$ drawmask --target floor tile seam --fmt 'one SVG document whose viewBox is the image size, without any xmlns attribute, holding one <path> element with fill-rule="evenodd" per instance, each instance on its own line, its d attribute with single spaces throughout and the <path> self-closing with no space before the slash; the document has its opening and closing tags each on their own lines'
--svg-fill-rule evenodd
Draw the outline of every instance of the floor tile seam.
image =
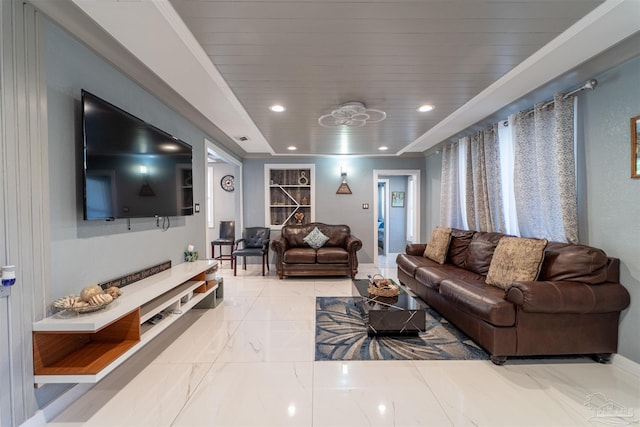
<svg viewBox="0 0 640 427">
<path fill-rule="evenodd" d="M 221 320 L 228 322 L 238 322 L 234 329 L 228 334 L 226 339 L 221 347 L 220 351 L 218 351 L 214 359 L 211 363 L 211 366 L 205 375 L 206 376 L 210 370 L 213 365 L 218 362 L 220 358 L 223 354 L 229 343 L 236 335 L 242 326 L 248 314 L 251 310 L 257 301 L 257 297 L 255 297 L 251 305 L 243 315 L 242 319 L 226 320 Z"/>
<path fill-rule="evenodd" d="M 186 398 L 178 411 L 169 424 L 169 426 L 174 426 L 176 422 L 200 387 L 205 379 L 209 374 L 209 373 L 213 367 L 215 362 L 208 362 L 209 366 L 201 377 L 200 379 L 194 387 L 190 387 Z"/>
<path fill-rule="evenodd" d="M 424 384 L 429 390 L 434 399 L 437 404 L 441 409 L 444 415 L 445 415 L 451 426 L 456 426 L 454 421 L 447 410 L 446 402 L 443 402 L 436 392 L 435 392 L 430 383 L 428 378 L 424 375 L 419 367 L 415 361 L 411 361 L 411 363 Z M 474 421 L 469 419 L 474 425 L 478 425 L 472 422 Z M 465 414 L 465 418 L 467 418 Z"/>
</svg>

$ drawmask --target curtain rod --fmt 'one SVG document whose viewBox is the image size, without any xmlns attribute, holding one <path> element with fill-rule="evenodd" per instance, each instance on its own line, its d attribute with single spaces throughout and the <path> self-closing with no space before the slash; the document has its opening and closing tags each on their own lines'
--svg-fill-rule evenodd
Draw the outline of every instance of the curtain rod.
<svg viewBox="0 0 640 427">
<path fill-rule="evenodd" d="M 592 90 L 596 87 L 598 83 L 596 79 L 589 79 L 581 86 L 565 94 L 562 98 L 565 100 L 586 89 Z M 551 105 L 556 101 L 550 100 L 543 104 L 541 108 L 546 108 Z M 530 115 L 534 113 L 535 107 L 525 114 Z"/>
</svg>

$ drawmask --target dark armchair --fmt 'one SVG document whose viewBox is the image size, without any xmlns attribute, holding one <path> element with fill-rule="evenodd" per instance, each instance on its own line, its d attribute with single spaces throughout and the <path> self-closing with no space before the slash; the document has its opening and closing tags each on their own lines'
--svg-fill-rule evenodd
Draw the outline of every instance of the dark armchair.
<svg viewBox="0 0 640 427">
<path fill-rule="evenodd" d="M 237 240 L 235 243 L 235 247 L 232 253 L 232 261 L 234 272 L 234 277 L 237 273 L 237 257 L 244 257 L 244 268 L 246 271 L 246 256 L 262 256 L 262 275 L 265 276 L 265 265 L 269 271 L 269 262 L 268 257 L 270 238 L 270 228 L 264 227 L 248 227 L 243 230 L 242 238 Z"/>
<path fill-rule="evenodd" d="M 212 252 L 212 258 L 222 261 L 223 260 L 227 260 L 232 261 L 231 251 L 233 251 L 235 242 L 235 221 L 221 221 L 220 223 L 219 238 L 214 240 L 211 242 Z M 223 246 L 229 246 L 229 254 L 223 254 Z M 215 246 L 219 246 L 220 253 L 216 258 L 215 251 Z"/>
</svg>

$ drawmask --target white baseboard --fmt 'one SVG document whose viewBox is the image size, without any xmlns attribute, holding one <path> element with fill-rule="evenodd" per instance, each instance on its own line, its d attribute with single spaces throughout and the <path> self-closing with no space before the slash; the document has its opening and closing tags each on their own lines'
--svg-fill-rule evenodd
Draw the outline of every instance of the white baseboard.
<svg viewBox="0 0 640 427">
<path fill-rule="evenodd" d="M 43 408 L 38 410 L 33 416 L 20 426 L 22 427 L 42 427 L 66 409 L 73 403 L 90 390 L 96 384 L 89 384 L 83 383 L 81 384 L 77 384 L 68 390 L 49 404 Z"/>
<path fill-rule="evenodd" d="M 636 376 L 636 377 L 640 377 L 640 364 L 625 357 L 619 354 L 614 354 L 612 358 L 612 365 L 624 370 Z"/>
</svg>

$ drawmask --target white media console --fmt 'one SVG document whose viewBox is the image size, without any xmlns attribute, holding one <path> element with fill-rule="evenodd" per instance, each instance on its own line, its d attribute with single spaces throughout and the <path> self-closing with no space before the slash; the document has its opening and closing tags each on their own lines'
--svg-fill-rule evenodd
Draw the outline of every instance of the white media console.
<svg viewBox="0 0 640 427">
<path fill-rule="evenodd" d="M 206 297 L 217 290 L 218 282 L 205 280 L 205 272 L 216 265 L 218 261 L 209 260 L 183 263 L 122 288 L 123 295 L 104 309 L 93 313 L 81 314 L 62 312 L 33 323 L 34 382 L 38 384 L 49 383 L 94 383 L 99 381 Z M 164 317 L 154 324 L 147 321 L 162 312 Z"/>
</svg>

